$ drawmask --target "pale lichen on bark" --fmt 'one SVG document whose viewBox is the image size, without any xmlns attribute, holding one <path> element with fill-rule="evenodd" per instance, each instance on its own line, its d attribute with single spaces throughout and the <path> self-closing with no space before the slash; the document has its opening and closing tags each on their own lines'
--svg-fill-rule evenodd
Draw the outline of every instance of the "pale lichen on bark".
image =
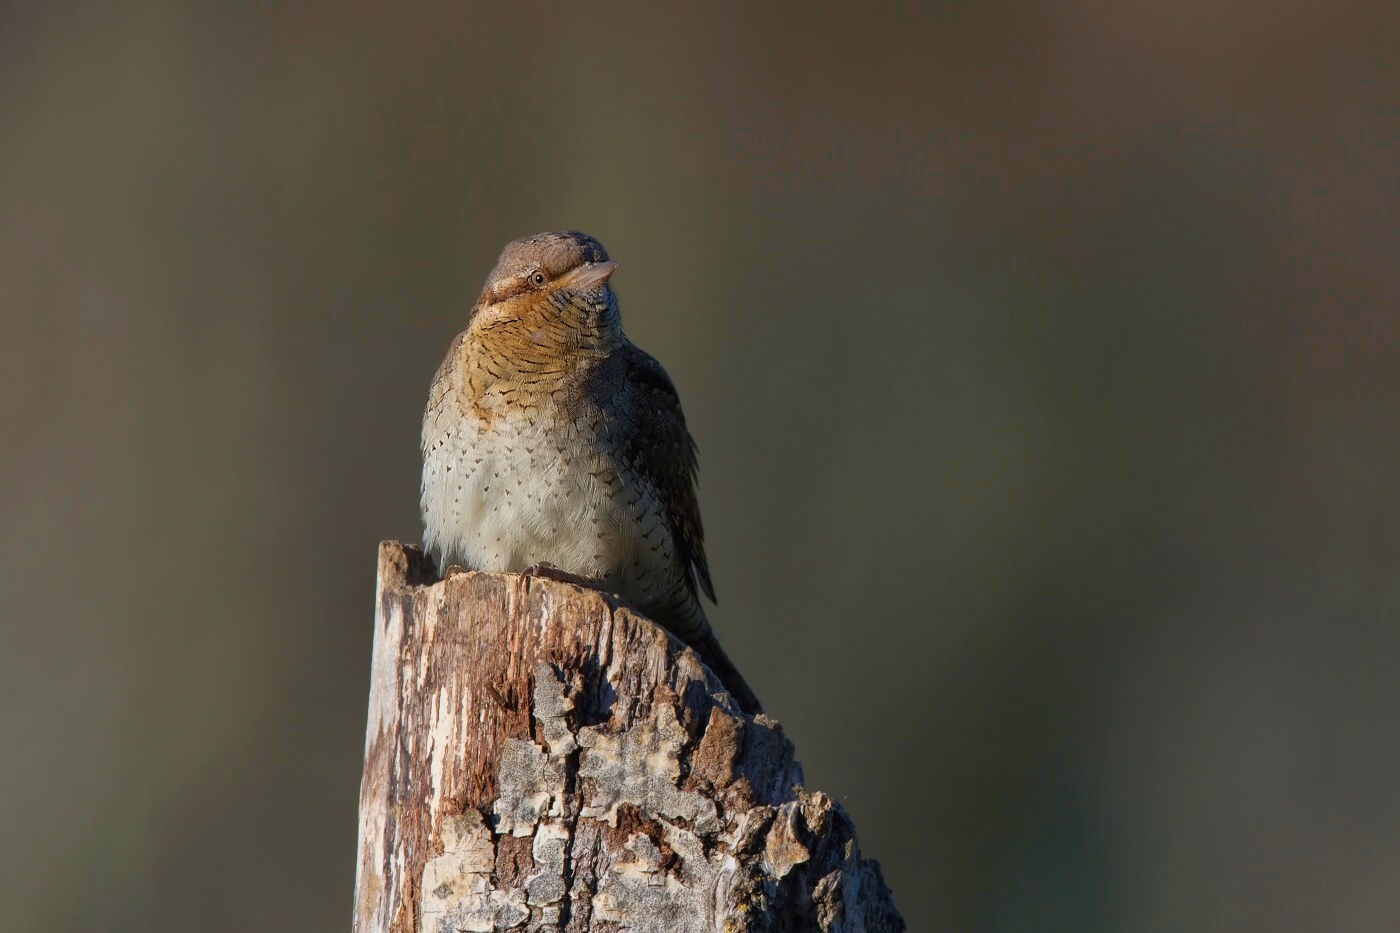
<svg viewBox="0 0 1400 933">
<path fill-rule="evenodd" d="M 437 583 L 414 551 L 388 542 L 381 548 L 379 606 L 361 818 L 355 925 L 356 931 L 592 931 L 881 931 L 905 929 L 875 863 L 861 858 L 850 819 L 829 797 L 804 790 L 790 744 L 774 720 L 744 715 L 689 649 L 603 594 L 562 583 L 495 574 L 459 574 Z"/>
</svg>

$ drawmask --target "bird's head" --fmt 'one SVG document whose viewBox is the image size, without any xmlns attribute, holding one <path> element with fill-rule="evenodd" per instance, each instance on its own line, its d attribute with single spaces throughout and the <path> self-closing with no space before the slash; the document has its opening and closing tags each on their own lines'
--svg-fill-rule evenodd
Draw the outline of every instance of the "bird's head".
<svg viewBox="0 0 1400 933">
<path fill-rule="evenodd" d="M 493 327 L 516 323 L 532 327 L 544 327 L 546 335 L 585 332 L 615 329 L 617 314 L 616 299 L 607 281 L 617 266 L 597 240 L 578 231 L 542 233 L 518 239 L 507 244 L 489 275 L 470 316 L 475 327 Z"/>
</svg>

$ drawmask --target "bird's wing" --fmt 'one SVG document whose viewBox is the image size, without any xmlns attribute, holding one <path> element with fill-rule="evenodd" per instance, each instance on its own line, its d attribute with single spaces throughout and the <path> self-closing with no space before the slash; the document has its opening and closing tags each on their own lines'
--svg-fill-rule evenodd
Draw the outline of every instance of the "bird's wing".
<svg viewBox="0 0 1400 933">
<path fill-rule="evenodd" d="M 635 422 L 628 434 L 625 454 L 634 470 L 658 490 L 667 506 L 668 520 L 677 552 L 692 591 L 699 587 L 713 603 L 715 597 L 703 545 L 703 530 L 696 493 L 697 455 L 695 443 L 687 429 L 677 391 L 661 364 L 648 354 L 629 344 L 614 355 L 614 364 L 619 366 L 625 389 L 634 402 Z"/>
</svg>

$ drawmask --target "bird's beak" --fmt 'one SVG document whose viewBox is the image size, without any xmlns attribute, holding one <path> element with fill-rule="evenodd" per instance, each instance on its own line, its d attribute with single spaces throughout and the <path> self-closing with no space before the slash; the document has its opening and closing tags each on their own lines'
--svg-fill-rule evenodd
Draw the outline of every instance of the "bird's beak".
<svg viewBox="0 0 1400 933">
<path fill-rule="evenodd" d="M 618 265 L 617 261 L 584 263 L 569 277 L 568 286 L 571 290 L 582 291 L 590 291 L 605 284 Z"/>
</svg>

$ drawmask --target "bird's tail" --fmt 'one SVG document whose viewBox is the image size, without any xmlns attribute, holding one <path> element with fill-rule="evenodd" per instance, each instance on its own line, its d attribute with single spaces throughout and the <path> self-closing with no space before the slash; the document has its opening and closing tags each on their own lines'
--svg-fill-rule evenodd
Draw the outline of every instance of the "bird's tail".
<svg viewBox="0 0 1400 933">
<path fill-rule="evenodd" d="M 696 638 L 687 640 L 700 656 L 705 665 L 716 675 L 743 711 L 751 715 L 755 715 L 763 711 L 758 699 L 721 646 L 712 629 L 707 626 L 705 631 Z"/>
<path fill-rule="evenodd" d="M 678 588 L 673 599 L 665 603 L 645 606 L 643 610 L 653 620 L 696 651 L 703 662 L 718 678 L 743 711 L 751 715 L 762 713 L 762 705 L 721 646 L 695 593 L 690 588 Z"/>
</svg>

